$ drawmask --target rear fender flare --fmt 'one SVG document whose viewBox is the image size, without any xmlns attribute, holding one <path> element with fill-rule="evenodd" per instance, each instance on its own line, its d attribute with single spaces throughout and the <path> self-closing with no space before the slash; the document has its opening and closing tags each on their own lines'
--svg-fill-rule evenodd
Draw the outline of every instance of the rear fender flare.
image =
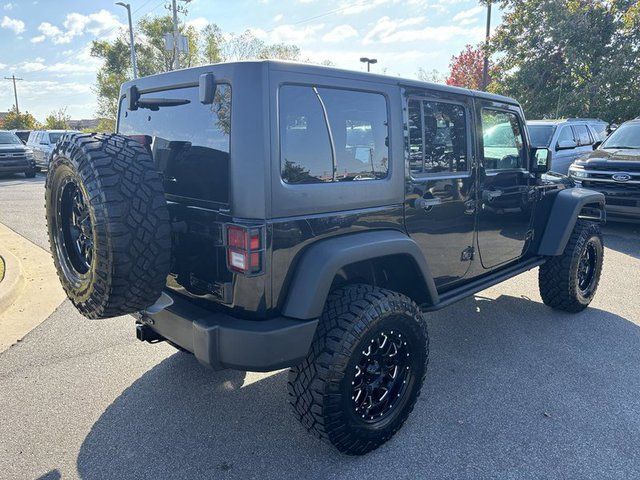
<svg viewBox="0 0 640 480">
<path fill-rule="evenodd" d="M 345 266 L 362 261 L 393 255 L 406 255 L 412 258 L 424 280 L 430 302 L 435 305 L 439 300 L 434 281 L 422 252 L 416 243 L 404 233 L 394 230 L 375 231 L 351 234 L 316 242 L 307 248 L 298 262 L 286 299 L 282 314 L 287 317 L 302 319 L 311 319 L 320 317 L 336 273 Z"/>
</svg>

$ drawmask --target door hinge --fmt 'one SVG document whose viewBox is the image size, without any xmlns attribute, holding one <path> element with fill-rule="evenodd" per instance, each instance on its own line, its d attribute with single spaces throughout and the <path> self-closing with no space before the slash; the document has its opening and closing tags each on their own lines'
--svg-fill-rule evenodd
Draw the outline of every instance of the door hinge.
<svg viewBox="0 0 640 480">
<path fill-rule="evenodd" d="M 472 261 L 474 258 L 474 248 L 471 246 L 469 246 L 462 251 L 460 260 L 464 262 L 465 261 Z"/>
<path fill-rule="evenodd" d="M 527 231 L 525 235 L 525 241 L 532 241 L 534 238 L 534 230 L 531 229 Z"/>
</svg>

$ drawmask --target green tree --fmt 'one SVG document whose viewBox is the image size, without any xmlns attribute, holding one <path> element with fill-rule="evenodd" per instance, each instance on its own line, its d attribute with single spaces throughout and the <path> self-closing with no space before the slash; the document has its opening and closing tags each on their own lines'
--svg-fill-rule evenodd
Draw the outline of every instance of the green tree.
<svg viewBox="0 0 640 480">
<path fill-rule="evenodd" d="M 62 108 L 52 112 L 46 117 L 45 121 L 44 128 L 49 130 L 62 129 L 69 129 L 68 123 L 71 117 L 66 113 L 66 108 Z"/>
<path fill-rule="evenodd" d="M 15 129 L 34 130 L 39 126 L 37 121 L 33 115 L 27 111 L 19 114 L 14 104 L 6 116 L 3 124 L 3 128 L 9 130 Z"/>
<path fill-rule="evenodd" d="M 640 10 L 637 0 L 503 0 L 499 2 L 505 11 L 502 22 L 491 40 L 491 51 L 496 54 L 496 66 L 490 90 L 517 98 L 522 104 L 529 118 L 539 118 L 580 116 L 599 117 L 609 121 L 621 121 L 636 115 L 640 108 L 640 40 L 639 25 Z"/>
</svg>

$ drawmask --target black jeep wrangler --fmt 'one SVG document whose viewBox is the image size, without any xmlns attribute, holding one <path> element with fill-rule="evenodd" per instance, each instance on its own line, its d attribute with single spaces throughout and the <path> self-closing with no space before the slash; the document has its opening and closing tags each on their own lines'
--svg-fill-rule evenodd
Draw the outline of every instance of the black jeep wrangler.
<svg viewBox="0 0 640 480">
<path fill-rule="evenodd" d="M 547 168 L 549 151 L 531 148 L 521 108 L 510 98 L 440 85 L 323 67 L 266 61 L 211 65 L 138 79 L 122 86 L 117 134 L 71 134 L 61 139 L 54 152 L 46 183 L 47 218 L 51 248 L 60 278 L 69 297 L 82 314 L 92 319 L 135 314 L 138 339 L 149 342 L 166 341 L 212 367 L 262 371 L 290 368 L 288 387 L 293 410 L 306 429 L 348 454 L 364 454 L 390 439 L 413 410 L 425 376 L 429 343 L 424 315 L 538 266 L 542 300 L 553 308 L 577 313 L 588 306 L 596 291 L 603 262 L 603 245 L 598 223 L 604 221 L 604 195 L 540 178 Z"/>
</svg>

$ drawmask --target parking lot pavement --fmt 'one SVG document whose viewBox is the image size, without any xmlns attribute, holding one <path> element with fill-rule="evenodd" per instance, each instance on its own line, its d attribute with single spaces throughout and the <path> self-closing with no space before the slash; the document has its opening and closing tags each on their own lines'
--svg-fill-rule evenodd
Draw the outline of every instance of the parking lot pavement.
<svg viewBox="0 0 640 480">
<path fill-rule="evenodd" d="M 431 339 L 431 360 L 422 396 L 404 428 L 390 442 L 364 458 L 345 457 L 308 435 L 287 410 L 286 373 L 262 374 L 208 371 L 191 357 L 164 344 L 150 345 L 135 341 L 132 317 L 90 322 L 81 318 L 67 302 L 20 343 L 0 356 L 0 478 L 204 478 L 328 478 L 389 479 L 568 478 L 640 478 L 640 312 L 637 295 L 640 291 L 640 234 L 636 226 L 607 225 L 605 269 L 599 292 L 591 308 L 577 315 L 557 313 L 541 304 L 534 270 L 427 317 Z M 42 227 L 41 180 L 27 183 L 22 193 L 10 194 L 18 185 L 7 185 L 0 178 L 0 221 L 36 241 Z M 22 218 L 29 215 L 36 219 L 32 225 Z"/>
</svg>

